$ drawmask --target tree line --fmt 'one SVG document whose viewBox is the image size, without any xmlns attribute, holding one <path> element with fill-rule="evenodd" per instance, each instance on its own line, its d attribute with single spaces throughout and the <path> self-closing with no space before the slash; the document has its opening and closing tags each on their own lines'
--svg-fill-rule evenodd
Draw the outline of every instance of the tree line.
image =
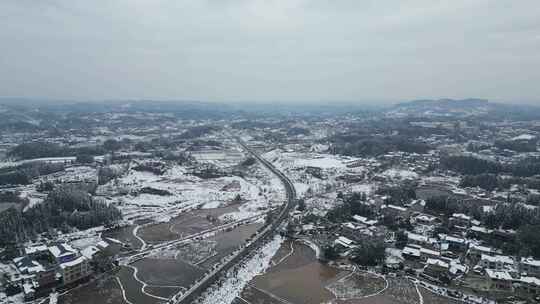
<svg viewBox="0 0 540 304">
<path fill-rule="evenodd" d="M 39 176 L 51 174 L 57 172 L 63 171 L 65 167 L 63 163 L 34 162 L 19 165 L 15 167 L 11 167 L 0 169 L 0 185 L 25 185 L 31 183 L 33 179 Z"/>
<path fill-rule="evenodd" d="M 55 229 L 65 232 L 69 232 L 72 228 L 85 229 L 102 225 L 109 225 L 122 218 L 119 210 L 115 207 L 92 197 L 84 187 L 79 187 L 75 185 L 63 185 L 60 187 L 56 187 L 47 197 L 43 202 L 32 207 L 23 212 L 13 208 L 8 209 L 0 214 L 0 244 L 6 244 L 15 243 L 33 238 L 41 233 L 50 232 Z"/>
<path fill-rule="evenodd" d="M 460 187 L 479 187 L 486 190 L 491 191 L 496 189 L 505 190 L 510 189 L 512 185 L 522 185 L 528 188 L 533 189 L 540 190 L 540 179 L 531 177 L 502 177 L 495 174 L 487 173 L 475 175 L 467 175 L 463 176 L 460 182 Z"/>
<path fill-rule="evenodd" d="M 482 159 L 473 156 L 465 155 L 448 155 L 440 157 L 440 165 L 441 169 L 446 169 L 469 175 L 490 174 L 510 174 L 519 177 L 529 177 L 537 175 L 540 175 L 540 157 L 531 157 L 520 160 L 513 163 L 502 163 L 494 160 Z"/>
</svg>

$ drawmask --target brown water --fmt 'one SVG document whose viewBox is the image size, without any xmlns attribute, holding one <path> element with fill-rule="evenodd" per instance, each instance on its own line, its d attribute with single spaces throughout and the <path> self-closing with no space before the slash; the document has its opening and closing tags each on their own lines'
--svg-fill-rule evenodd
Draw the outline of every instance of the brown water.
<svg viewBox="0 0 540 304">
<path fill-rule="evenodd" d="M 238 204 L 225 207 L 206 209 L 197 209 L 183 213 L 166 223 L 160 223 L 153 225 L 146 226 L 139 230 L 139 236 L 143 238 L 147 243 L 153 244 L 177 239 L 206 230 L 224 223 L 218 220 L 210 221 L 209 217 L 216 219 L 223 214 L 232 212 L 237 210 Z"/>
<path fill-rule="evenodd" d="M 325 287 L 349 274 L 349 272 L 340 270 L 321 263 L 316 259 L 315 252 L 307 246 L 298 242 L 293 243 L 294 252 L 290 254 L 290 241 L 285 241 L 272 260 L 276 265 L 271 267 L 265 274 L 255 277 L 243 291 L 241 295 L 241 299 L 237 299 L 234 304 L 246 303 L 243 299 L 253 304 L 281 304 L 285 303 L 304 304 L 331 303 L 346 304 L 419 304 L 419 297 L 413 284 L 405 278 L 388 278 L 389 288 L 374 296 L 345 301 L 335 299 L 335 296 Z M 364 295 L 371 295 L 385 287 L 383 278 L 367 277 L 356 282 L 365 291 Z M 437 303 L 451 303 L 442 301 L 441 297 Z"/>
<path fill-rule="evenodd" d="M 321 263 L 316 258 L 315 253 L 312 249 L 305 245 L 297 242 L 293 243 L 294 253 L 286 258 L 279 264 L 270 268 L 268 272 L 255 278 L 251 283 L 252 287 L 245 290 L 241 296 L 250 302 L 257 303 L 265 297 L 264 303 L 272 303 L 276 301 L 273 297 L 277 297 L 296 304 L 303 303 L 325 303 L 335 298 L 325 287 L 330 281 L 346 273 Z M 285 242 L 281 251 L 290 252 L 290 243 Z M 288 254 L 282 252 L 279 259 L 274 259 L 275 263 Z"/>
</svg>

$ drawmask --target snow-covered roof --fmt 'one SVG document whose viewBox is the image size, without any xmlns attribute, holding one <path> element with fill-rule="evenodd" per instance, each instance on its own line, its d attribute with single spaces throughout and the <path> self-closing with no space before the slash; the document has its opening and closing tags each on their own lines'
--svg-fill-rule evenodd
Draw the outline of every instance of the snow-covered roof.
<svg viewBox="0 0 540 304">
<path fill-rule="evenodd" d="M 441 260 L 440 259 L 428 258 L 426 263 L 428 264 L 426 265 L 435 265 L 444 268 L 449 268 L 449 264 Z"/>
<path fill-rule="evenodd" d="M 532 285 L 540 286 L 540 279 L 535 277 L 521 277 L 520 280 L 521 282 Z"/>
<path fill-rule="evenodd" d="M 345 247 L 351 247 L 353 244 L 355 242 L 345 237 L 341 236 L 335 240 L 336 245 L 337 244 L 339 244 Z"/>
<path fill-rule="evenodd" d="M 528 257 L 530 258 L 521 258 L 521 263 L 524 264 L 537 267 L 540 267 L 540 260 L 536 260 L 532 258 Z"/>
<path fill-rule="evenodd" d="M 407 233 L 408 240 L 409 239 L 414 241 L 423 242 L 427 243 L 429 240 L 430 239 L 426 236 L 421 235 L 413 233 Z"/>
<path fill-rule="evenodd" d="M 389 204 L 389 205 L 382 206 L 381 208 L 387 208 L 397 210 L 403 212 L 407 211 L 407 209 L 403 207 Z"/>
<path fill-rule="evenodd" d="M 360 229 L 362 227 L 357 226 L 353 223 L 349 222 L 347 222 L 343 224 L 342 223 L 343 227 L 344 227 L 354 230 Z"/>
<path fill-rule="evenodd" d="M 451 261 L 450 264 L 450 270 L 449 268 L 450 273 L 455 274 L 460 273 L 458 272 L 464 273 L 467 271 L 467 267 L 465 265 L 461 264 L 460 263 L 455 261 Z"/>
<path fill-rule="evenodd" d="M 512 139 L 513 141 L 524 140 L 531 140 L 536 138 L 536 136 L 528 134 L 522 134 L 513 138 Z"/>
<path fill-rule="evenodd" d="M 416 248 L 408 247 L 404 247 L 402 251 L 402 254 L 413 256 L 419 257 L 420 255 L 420 250 Z"/>
<path fill-rule="evenodd" d="M 447 236 L 443 239 L 448 242 L 462 244 L 466 244 L 467 242 L 466 240 L 461 238 L 451 236 Z"/>
<path fill-rule="evenodd" d="M 498 271 L 490 269 L 487 269 L 486 272 L 487 276 L 491 279 L 494 279 L 508 281 L 512 281 L 513 279 L 509 273 L 505 271 Z"/>
<path fill-rule="evenodd" d="M 453 216 L 451 217 L 460 219 L 464 220 L 469 221 L 471 220 L 471 217 L 466 215 L 462 213 L 455 213 L 451 215 Z"/>
<path fill-rule="evenodd" d="M 82 256 L 86 257 L 88 259 L 92 259 L 93 255 L 101 250 L 95 246 L 89 246 L 85 248 L 81 251 Z"/>
<path fill-rule="evenodd" d="M 375 225 L 379 222 L 376 220 L 370 220 L 367 218 L 362 216 L 356 215 L 354 215 L 353 218 L 356 221 L 362 223 L 366 225 L 373 226 L 371 225 Z"/>
<path fill-rule="evenodd" d="M 495 250 L 491 248 L 486 246 L 476 245 L 472 245 L 471 244 L 470 249 L 473 250 L 485 253 L 490 253 L 495 252 Z"/>
<path fill-rule="evenodd" d="M 424 214 L 417 216 L 416 219 L 421 221 L 430 222 L 435 221 L 437 218 L 436 217 Z"/>
<path fill-rule="evenodd" d="M 421 247 L 423 248 L 420 248 L 420 251 L 421 253 L 435 256 L 440 256 L 440 252 L 432 250 L 425 248 Z"/>
<path fill-rule="evenodd" d="M 502 255 L 498 255 L 492 256 L 484 254 L 481 255 L 481 260 L 490 262 L 507 264 L 511 265 L 514 264 L 514 260 L 511 257 Z"/>
<path fill-rule="evenodd" d="M 62 243 L 64 244 L 59 244 L 54 246 L 48 247 L 49 250 L 54 257 L 57 258 L 74 254 L 76 254 L 77 251 L 68 244 L 66 243 Z"/>
<path fill-rule="evenodd" d="M 482 206 L 482 211 L 485 213 L 489 213 L 494 212 L 495 208 L 494 206 L 487 205 L 483 205 L 485 206 Z"/>
<path fill-rule="evenodd" d="M 63 269 L 71 267 L 73 267 L 82 263 L 86 261 L 87 259 L 83 256 L 81 256 L 75 259 L 75 260 L 59 264 L 61 265 L 59 266 Z"/>
<path fill-rule="evenodd" d="M 23 290 L 24 294 L 30 294 L 34 293 L 35 289 L 34 291 L 33 285 L 29 283 L 25 283 L 24 285 L 23 283 Z"/>
<path fill-rule="evenodd" d="M 45 245 L 37 245 L 35 246 L 25 247 L 24 250 L 26 255 L 31 254 L 33 254 L 38 252 L 42 252 L 47 250 L 47 246 Z"/>
<path fill-rule="evenodd" d="M 492 232 L 493 231 L 485 227 L 479 226 L 473 226 L 469 229 L 471 229 L 471 231 L 475 232 L 488 234 Z"/>
<path fill-rule="evenodd" d="M 102 240 L 98 242 L 97 245 L 99 248 L 104 249 L 108 247 L 109 245 L 108 243 Z"/>
<path fill-rule="evenodd" d="M 30 274 L 40 272 L 44 272 L 45 268 L 38 262 L 29 258 L 30 257 L 24 256 L 26 257 L 20 257 L 16 258 L 13 260 L 16 266 L 19 270 L 21 272 L 25 272 Z"/>
</svg>

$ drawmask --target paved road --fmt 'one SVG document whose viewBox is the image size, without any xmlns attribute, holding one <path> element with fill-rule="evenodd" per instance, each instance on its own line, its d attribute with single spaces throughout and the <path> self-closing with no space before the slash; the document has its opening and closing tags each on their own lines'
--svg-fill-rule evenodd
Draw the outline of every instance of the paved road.
<svg viewBox="0 0 540 304">
<path fill-rule="evenodd" d="M 236 251 L 230 256 L 223 263 L 212 270 L 202 279 L 198 281 L 186 291 L 175 295 L 171 298 L 170 303 L 181 304 L 179 303 L 187 304 L 193 301 L 216 280 L 225 272 L 238 263 L 244 257 L 259 247 L 264 239 L 274 234 L 278 228 L 289 215 L 290 211 L 294 208 L 296 201 L 296 191 L 292 182 L 270 162 L 263 158 L 255 151 L 248 146 L 239 138 L 235 137 L 241 146 L 262 164 L 278 177 L 283 184 L 285 189 L 287 198 L 284 205 L 279 214 L 272 223 L 266 226 L 253 240 L 249 241 L 243 247 Z"/>
</svg>

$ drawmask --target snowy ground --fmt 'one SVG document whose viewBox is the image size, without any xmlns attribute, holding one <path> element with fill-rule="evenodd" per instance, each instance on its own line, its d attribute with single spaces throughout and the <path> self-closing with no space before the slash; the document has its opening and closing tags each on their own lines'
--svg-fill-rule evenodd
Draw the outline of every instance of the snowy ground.
<svg viewBox="0 0 540 304">
<path fill-rule="evenodd" d="M 258 214 L 270 207 L 280 205 L 284 199 L 281 182 L 259 164 L 252 166 L 246 177 L 232 176 L 208 179 L 202 179 L 190 174 L 187 168 L 176 165 L 170 168 L 162 175 L 158 175 L 148 172 L 141 172 L 130 169 L 125 175 L 104 185 L 99 187 L 98 191 L 108 202 L 116 205 L 122 212 L 125 219 L 132 221 L 138 219 L 151 219 L 157 221 L 167 221 L 181 212 L 190 208 L 215 208 L 228 206 L 239 194 L 242 202 L 237 211 L 221 216 L 225 220 L 240 220 Z M 145 187 L 168 191 L 172 195 L 159 195 L 138 192 Z"/>
<path fill-rule="evenodd" d="M 265 153 L 262 156 L 273 163 L 276 167 L 284 172 L 294 183 L 299 196 L 309 196 L 328 192 L 337 188 L 343 187 L 346 183 L 336 178 L 345 175 L 363 175 L 368 170 L 363 166 L 355 166 L 354 163 L 360 160 L 359 158 L 328 154 L 309 152 L 286 152 L 280 149 L 276 149 Z M 308 172 L 311 169 L 320 170 L 320 178 Z"/>
</svg>

